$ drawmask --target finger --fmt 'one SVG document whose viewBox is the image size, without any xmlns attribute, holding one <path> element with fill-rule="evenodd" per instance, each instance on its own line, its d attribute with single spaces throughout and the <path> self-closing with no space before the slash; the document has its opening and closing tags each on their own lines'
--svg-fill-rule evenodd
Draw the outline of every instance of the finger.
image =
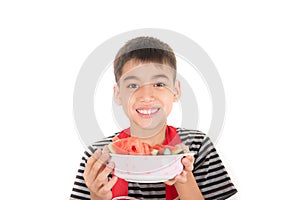
<svg viewBox="0 0 300 200">
<path fill-rule="evenodd" d="M 192 171 L 193 169 L 193 159 L 185 157 L 182 159 L 182 164 L 184 165 L 184 169 L 188 171 Z"/>
<path fill-rule="evenodd" d="M 176 177 L 176 182 L 181 183 L 186 183 L 187 182 L 187 178 L 184 176 L 180 176 L 180 175 Z"/>
<path fill-rule="evenodd" d="M 101 155 L 102 154 L 101 149 L 97 149 L 99 150 L 96 150 L 94 154 L 87 160 L 87 164 L 85 168 L 84 175 L 85 176 L 89 176 L 90 173 L 92 168 L 93 168 L 94 165 L 97 161 Z"/>
<path fill-rule="evenodd" d="M 102 151 L 102 153 L 98 160 L 99 162 L 105 165 L 107 164 L 111 157 L 109 153 L 107 152 Z"/>
<path fill-rule="evenodd" d="M 93 184 L 96 178 L 96 175 L 95 175 L 99 170 L 101 166 L 99 165 L 98 160 L 98 159 L 101 155 L 102 154 L 101 149 L 97 149 L 92 156 L 87 160 L 87 164 L 85 168 L 83 176 L 86 184 L 88 188 L 92 191 L 95 191 L 99 188 L 94 186 L 96 185 Z"/>
<path fill-rule="evenodd" d="M 184 162 L 193 164 L 194 162 L 194 157 L 192 156 L 186 156 L 181 159 L 184 160 Z"/>
<path fill-rule="evenodd" d="M 118 179 L 119 178 L 115 176 L 111 178 L 107 183 L 108 184 L 106 184 L 99 190 L 103 190 L 100 192 L 102 192 L 106 193 L 111 191 L 112 188 L 116 183 Z"/>
<path fill-rule="evenodd" d="M 170 180 L 163 182 L 167 185 L 174 185 L 176 181 L 175 179 L 170 179 Z"/>
<path fill-rule="evenodd" d="M 97 161 L 96 161 L 92 167 L 92 168 L 89 175 L 93 180 L 94 181 L 101 172 L 102 174 L 102 172 L 106 167 L 107 162 L 109 158 L 109 155 L 107 154 L 103 154 L 103 152 Z"/>
<path fill-rule="evenodd" d="M 112 171 L 114 167 L 114 165 L 115 164 L 111 163 L 103 169 L 97 176 L 95 182 L 95 184 L 100 185 L 98 186 L 105 185 L 107 183 L 108 177 L 108 176 Z"/>
<path fill-rule="evenodd" d="M 177 175 L 175 178 L 176 181 L 181 180 L 186 180 L 187 175 L 187 171 L 184 170 L 180 173 L 182 174 Z"/>
<path fill-rule="evenodd" d="M 187 181 L 187 171 L 183 170 L 181 174 L 176 176 L 175 179 L 176 182 L 182 183 L 186 183 Z"/>
<path fill-rule="evenodd" d="M 192 162 L 193 164 L 195 159 L 194 157 L 195 156 L 185 156 L 185 158 L 186 158 Z"/>
</svg>

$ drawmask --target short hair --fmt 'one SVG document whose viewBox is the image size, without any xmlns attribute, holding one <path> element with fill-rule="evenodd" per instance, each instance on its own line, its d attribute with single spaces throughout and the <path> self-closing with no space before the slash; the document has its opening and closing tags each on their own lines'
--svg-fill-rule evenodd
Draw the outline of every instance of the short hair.
<svg viewBox="0 0 300 200">
<path fill-rule="evenodd" d="M 123 68 L 126 62 L 131 61 L 129 60 L 134 60 L 142 62 L 152 62 L 169 65 L 175 72 L 175 78 L 176 76 L 176 58 L 174 53 L 171 47 L 167 44 L 154 37 L 143 36 L 139 37 L 129 40 L 123 47 L 122 46 L 116 55 L 114 62 L 114 73 L 116 82 L 118 82 L 122 74 Z"/>
</svg>

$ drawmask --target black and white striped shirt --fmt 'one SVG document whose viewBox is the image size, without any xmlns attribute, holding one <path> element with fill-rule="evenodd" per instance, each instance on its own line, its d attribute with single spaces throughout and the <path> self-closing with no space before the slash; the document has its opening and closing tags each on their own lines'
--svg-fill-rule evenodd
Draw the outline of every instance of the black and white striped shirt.
<svg viewBox="0 0 300 200">
<path fill-rule="evenodd" d="M 209 138 L 203 133 L 199 131 L 177 128 L 177 132 L 182 142 L 183 143 L 188 146 L 190 151 L 197 152 L 194 156 L 195 158 L 193 174 L 203 195 L 206 200 L 219 200 L 228 198 L 237 192 L 221 161 L 217 152 Z M 90 198 L 89 191 L 84 181 L 83 174 L 87 160 L 98 148 L 102 148 L 106 145 L 112 142 L 113 135 L 99 141 L 90 146 L 82 158 L 71 195 L 71 199 L 76 199 L 89 200 Z M 134 197 L 138 199 L 165 199 L 165 183 L 153 183 L 149 184 L 145 183 L 138 183 L 128 182 L 128 196 Z"/>
</svg>

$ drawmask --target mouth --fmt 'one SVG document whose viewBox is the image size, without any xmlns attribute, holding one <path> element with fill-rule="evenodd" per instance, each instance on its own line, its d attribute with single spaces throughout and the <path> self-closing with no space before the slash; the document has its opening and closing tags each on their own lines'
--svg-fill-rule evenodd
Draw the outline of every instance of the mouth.
<svg viewBox="0 0 300 200">
<path fill-rule="evenodd" d="M 139 108 L 135 110 L 137 111 L 137 112 L 141 117 L 145 118 L 149 118 L 156 114 L 160 109 L 161 108 Z"/>
</svg>

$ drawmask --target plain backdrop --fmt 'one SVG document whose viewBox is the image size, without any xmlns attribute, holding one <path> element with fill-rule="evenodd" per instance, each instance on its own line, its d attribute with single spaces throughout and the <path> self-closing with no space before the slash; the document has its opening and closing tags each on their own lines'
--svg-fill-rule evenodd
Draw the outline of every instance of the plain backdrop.
<svg viewBox="0 0 300 200">
<path fill-rule="evenodd" d="M 0 101 L 1 199 L 68 199 L 84 148 L 76 131 L 72 110 L 74 85 L 81 66 L 89 54 L 101 43 L 118 34 L 140 28 L 163 28 L 181 33 L 198 43 L 208 54 L 215 64 L 223 82 L 226 96 L 226 117 L 221 137 L 216 145 L 218 151 L 239 192 L 233 199 L 295 199 L 298 195 L 300 174 L 299 149 L 300 96 L 299 91 L 300 15 L 298 1 L 184 1 L 164 0 L 140 1 L 136 0 L 120 1 L 103 1 L 0 1 Z"/>
</svg>

